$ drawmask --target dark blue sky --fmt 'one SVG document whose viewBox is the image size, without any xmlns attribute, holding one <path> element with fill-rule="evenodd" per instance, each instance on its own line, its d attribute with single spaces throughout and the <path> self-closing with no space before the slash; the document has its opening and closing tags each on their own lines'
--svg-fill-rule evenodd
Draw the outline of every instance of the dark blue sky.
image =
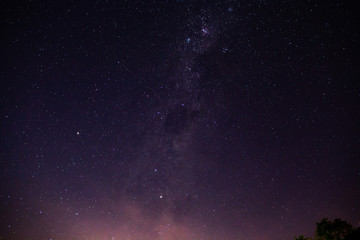
<svg viewBox="0 0 360 240">
<path fill-rule="evenodd" d="M 324 217 L 345 219 L 357 227 L 360 223 L 359 100 L 359 30 L 354 7 L 345 1 L 99 1 L 5 1 L 1 2 L 0 77 L 1 86 L 0 165 L 0 239 L 45 239 L 49 240 L 82 239 L 176 240 L 180 239 L 229 240 L 292 239 L 296 234 L 312 235 L 316 223 Z"/>
</svg>

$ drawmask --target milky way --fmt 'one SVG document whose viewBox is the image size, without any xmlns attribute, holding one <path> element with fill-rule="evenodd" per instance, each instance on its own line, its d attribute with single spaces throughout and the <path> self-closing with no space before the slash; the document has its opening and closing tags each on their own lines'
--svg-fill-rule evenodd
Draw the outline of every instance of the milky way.
<svg viewBox="0 0 360 240">
<path fill-rule="evenodd" d="M 324 217 L 345 219 L 356 226 L 360 223 L 359 111 L 359 88 L 355 83 L 359 77 L 358 49 L 360 36 L 353 7 L 343 1 L 307 2 L 227 1 L 173 1 L 102 1 L 54 2 L 50 1 L 4 2 L 1 8 L 1 102 L 0 239 L 83 240 L 183 240 L 258 240 L 293 239 L 295 235 L 312 235 L 317 221 Z"/>
</svg>

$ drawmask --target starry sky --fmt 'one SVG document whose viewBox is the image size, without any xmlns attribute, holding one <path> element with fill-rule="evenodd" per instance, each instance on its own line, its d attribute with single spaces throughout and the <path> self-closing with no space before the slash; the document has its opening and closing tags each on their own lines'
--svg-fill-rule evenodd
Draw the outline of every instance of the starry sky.
<svg viewBox="0 0 360 240">
<path fill-rule="evenodd" d="M 356 8 L 347 1 L 294 1 L 239 0 L 207 1 L 173 0 L 165 1 L 114 1 L 110 0 L 84 1 L 30 1 L 1 1 L 0 138 L 0 239 L 19 240 L 262 240 L 293 239 L 296 234 L 312 235 L 317 221 L 325 217 L 332 219 L 339 217 L 356 226 L 360 225 L 360 145 L 359 136 L 360 108 L 359 23 L 355 20 Z"/>
</svg>

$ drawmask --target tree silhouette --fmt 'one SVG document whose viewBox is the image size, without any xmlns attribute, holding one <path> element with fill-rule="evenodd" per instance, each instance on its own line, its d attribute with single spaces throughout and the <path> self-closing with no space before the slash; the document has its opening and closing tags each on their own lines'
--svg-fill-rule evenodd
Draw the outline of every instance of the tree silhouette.
<svg viewBox="0 0 360 240">
<path fill-rule="evenodd" d="M 339 218 L 336 219 L 332 222 L 327 219 L 327 218 L 323 218 L 321 222 L 316 223 L 315 240 L 359 240 L 360 238 L 360 228 L 355 229 L 352 225 L 344 221 Z M 312 240 L 311 238 L 303 237 L 305 236 L 301 235 L 297 237 L 295 237 L 295 240 Z"/>
<path fill-rule="evenodd" d="M 303 235 L 299 235 L 301 236 L 295 237 L 295 240 L 313 240 L 311 238 L 305 237 Z"/>
<path fill-rule="evenodd" d="M 336 219 L 332 222 L 325 218 L 321 221 L 322 222 L 315 224 L 317 225 L 315 237 L 315 240 L 341 240 L 343 239 L 353 231 L 353 227 L 348 223 L 345 221 L 340 220 L 342 219 Z"/>
</svg>

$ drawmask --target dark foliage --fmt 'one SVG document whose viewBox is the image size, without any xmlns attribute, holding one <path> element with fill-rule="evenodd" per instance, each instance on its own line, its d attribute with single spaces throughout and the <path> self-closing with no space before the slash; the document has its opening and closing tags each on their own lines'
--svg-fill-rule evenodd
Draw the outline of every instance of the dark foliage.
<svg viewBox="0 0 360 240">
<path fill-rule="evenodd" d="M 333 222 L 328 220 L 329 219 L 325 218 L 320 222 L 316 223 L 315 240 L 359 240 L 360 238 L 360 228 L 355 228 L 350 224 L 345 221 L 344 221 L 339 218 L 335 219 Z M 312 240 L 311 238 L 303 237 L 305 236 L 301 235 L 297 237 L 295 237 L 295 240 Z"/>
</svg>

